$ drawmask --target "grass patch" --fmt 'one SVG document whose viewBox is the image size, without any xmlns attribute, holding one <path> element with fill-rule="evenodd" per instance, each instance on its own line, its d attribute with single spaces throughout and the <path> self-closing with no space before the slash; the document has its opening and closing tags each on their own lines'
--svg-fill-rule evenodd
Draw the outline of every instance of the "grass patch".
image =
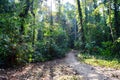
<svg viewBox="0 0 120 80">
<path fill-rule="evenodd" d="M 78 59 L 83 62 L 94 66 L 99 66 L 109 68 L 120 69 L 120 59 L 118 58 L 117 58 L 110 56 L 94 55 L 86 54 L 87 53 L 83 54 L 78 54 Z"/>
</svg>

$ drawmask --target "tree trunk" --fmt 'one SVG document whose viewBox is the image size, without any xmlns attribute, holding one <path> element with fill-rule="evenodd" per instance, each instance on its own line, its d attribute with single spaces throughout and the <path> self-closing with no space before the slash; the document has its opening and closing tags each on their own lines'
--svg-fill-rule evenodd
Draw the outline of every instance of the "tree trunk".
<svg viewBox="0 0 120 80">
<path fill-rule="evenodd" d="M 115 7 L 114 12 L 114 19 L 115 23 L 114 21 L 116 34 L 116 40 L 120 35 L 120 31 L 119 22 L 118 17 L 119 19 L 118 15 L 119 17 L 118 12 L 118 8 L 117 4 L 118 0 L 114 0 L 114 9 Z"/>
<path fill-rule="evenodd" d="M 85 21 L 87 24 L 88 20 L 88 12 L 87 7 L 86 0 L 85 1 Z"/>
<path fill-rule="evenodd" d="M 35 25 L 35 14 L 33 10 L 34 5 L 33 7 L 34 1 L 35 0 L 32 0 L 30 10 L 32 15 L 34 19 L 33 21 L 33 25 L 34 25 Z M 32 28 L 32 33 L 33 31 L 32 36 L 33 34 L 32 38 L 33 36 L 32 44 L 33 48 L 34 47 L 35 41 L 35 27 L 33 26 Z"/>
<path fill-rule="evenodd" d="M 106 13 L 105 9 L 106 5 L 106 0 L 104 0 L 103 3 L 104 3 L 103 12 L 104 21 L 104 25 L 107 26 L 106 21 L 106 14 L 104 13 Z"/>
<path fill-rule="evenodd" d="M 50 21 L 50 25 L 53 25 L 53 21 L 52 10 L 52 0 L 51 1 L 51 12 Z"/>
<path fill-rule="evenodd" d="M 97 3 L 96 0 L 93 0 L 94 11 L 97 7 Z M 96 15 L 94 16 L 95 18 L 95 22 L 97 22 L 97 20 L 98 20 Z"/>
<path fill-rule="evenodd" d="M 23 12 L 20 13 L 19 16 L 21 19 L 21 25 L 20 32 L 23 36 L 24 32 L 24 28 L 25 30 L 24 25 L 24 18 L 26 18 L 27 17 L 30 6 L 30 0 L 26 0 L 26 4 L 24 9 Z"/>
<path fill-rule="evenodd" d="M 81 34 L 82 46 L 81 46 L 84 51 L 85 48 L 85 40 L 84 33 L 83 24 L 82 15 L 82 11 L 80 3 L 80 0 L 77 0 L 78 10 L 80 22 L 81 30 Z"/>
<path fill-rule="evenodd" d="M 111 33 L 110 31 L 111 34 L 112 40 L 113 41 L 114 41 L 114 37 L 112 28 L 111 15 L 111 0 L 109 0 L 109 7 L 108 11 L 109 19 L 109 25 Z"/>
</svg>

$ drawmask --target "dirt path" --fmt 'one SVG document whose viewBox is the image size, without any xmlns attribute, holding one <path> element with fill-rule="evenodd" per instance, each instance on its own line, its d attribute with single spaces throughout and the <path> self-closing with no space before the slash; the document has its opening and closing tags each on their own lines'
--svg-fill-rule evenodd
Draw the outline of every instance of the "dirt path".
<svg viewBox="0 0 120 80">
<path fill-rule="evenodd" d="M 0 80 L 120 80 L 120 70 L 107 69 L 98 67 L 94 67 L 83 63 L 81 63 L 76 59 L 75 54 L 78 52 L 74 51 L 70 51 L 66 56 L 64 59 L 59 59 L 55 60 L 42 63 L 37 63 L 29 64 L 21 68 L 12 70 L 11 69 L 9 70 L 2 70 L 1 68 L 0 73 Z M 113 72 L 115 72 L 114 75 L 113 77 Z"/>
<path fill-rule="evenodd" d="M 76 60 L 76 58 L 73 53 L 75 52 L 70 52 L 67 57 L 66 60 L 66 62 L 74 68 L 75 71 L 76 69 L 77 73 L 78 73 L 86 78 L 86 80 L 89 80 L 87 79 L 92 80 L 108 80 L 107 77 L 104 76 L 104 75 L 97 73 L 97 72 L 94 67 L 91 66 L 86 64 L 81 63 Z"/>
<path fill-rule="evenodd" d="M 120 70 L 118 70 L 107 68 L 97 67 L 82 63 L 76 59 L 75 54 L 77 54 L 77 52 L 75 51 L 71 51 L 67 56 L 65 61 L 67 61 L 65 62 L 72 66 L 73 69 L 77 71 L 77 73 L 83 76 L 84 78 L 85 76 L 85 80 L 120 80 Z"/>
</svg>

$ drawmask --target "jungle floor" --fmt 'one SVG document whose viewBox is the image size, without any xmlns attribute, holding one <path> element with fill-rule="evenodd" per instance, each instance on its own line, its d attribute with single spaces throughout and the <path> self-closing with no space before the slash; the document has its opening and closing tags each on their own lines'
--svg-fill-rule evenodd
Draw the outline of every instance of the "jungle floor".
<svg viewBox="0 0 120 80">
<path fill-rule="evenodd" d="M 120 80 L 120 70 L 118 70 L 107 68 L 97 67 L 86 64 L 79 61 L 78 61 L 76 57 L 77 51 L 73 50 L 71 50 L 66 56 L 65 58 L 55 60 L 46 62 L 38 63 L 31 63 L 26 65 L 26 66 L 15 69 L 0 69 L 0 80 Z"/>
</svg>

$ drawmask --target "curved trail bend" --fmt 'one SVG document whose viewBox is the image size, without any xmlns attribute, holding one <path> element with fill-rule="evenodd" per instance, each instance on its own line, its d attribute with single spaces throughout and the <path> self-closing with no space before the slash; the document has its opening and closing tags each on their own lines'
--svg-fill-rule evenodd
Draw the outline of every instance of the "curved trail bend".
<svg viewBox="0 0 120 80">
<path fill-rule="evenodd" d="M 120 80 L 120 70 L 109 69 L 98 67 L 91 66 L 87 64 L 82 63 L 78 61 L 77 60 L 75 56 L 77 53 L 77 51 L 73 50 L 71 51 L 67 54 L 65 58 L 61 59 L 59 59 L 51 61 L 40 63 L 35 63 L 29 64 L 21 68 L 12 70 L 0 70 L 0 80 L 116 80 Z M 77 78 L 75 79 L 74 78 L 75 76 Z M 72 76 L 73 78 L 71 78 Z"/>
</svg>

